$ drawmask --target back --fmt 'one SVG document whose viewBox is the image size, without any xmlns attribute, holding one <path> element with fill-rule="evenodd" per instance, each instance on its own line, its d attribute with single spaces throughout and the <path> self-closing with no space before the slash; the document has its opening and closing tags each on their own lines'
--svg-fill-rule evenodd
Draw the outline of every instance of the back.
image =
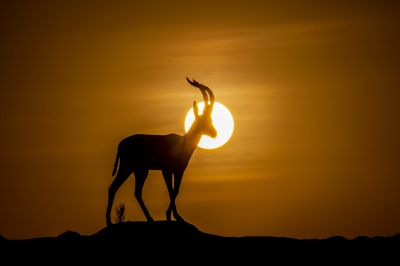
<svg viewBox="0 0 400 266">
<path fill-rule="evenodd" d="M 182 151 L 184 148 L 184 137 L 176 134 L 160 135 L 152 135 L 136 134 L 122 140 L 119 145 L 119 151 L 121 158 L 121 162 L 128 160 L 129 165 L 144 167 L 148 169 L 163 169 L 171 164 L 178 163 L 182 158 Z"/>
</svg>

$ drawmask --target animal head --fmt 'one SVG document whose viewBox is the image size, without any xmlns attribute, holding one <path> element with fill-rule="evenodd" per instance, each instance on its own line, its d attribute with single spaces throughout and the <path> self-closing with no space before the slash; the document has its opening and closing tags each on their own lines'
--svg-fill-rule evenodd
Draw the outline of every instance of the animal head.
<svg viewBox="0 0 400 266">
<path fill-rule="evenodd" d="M 206 86 L 201 84 L 194 80 L 192 81 L 186 78 L 189 83 L 193 86 L 198 88 L 202 94 L 205 105 L 204 109 L 202 114 L 200 115 L 196 101 L 194 101 L 193 106 L 195 120 L 193 123 L 192 128 L 201 135 L 205 135 L 214 138 L 217 136 L 217 131 L 214 126 L 211 116 L 215 100 L 213 92 Z"/>
</svg>

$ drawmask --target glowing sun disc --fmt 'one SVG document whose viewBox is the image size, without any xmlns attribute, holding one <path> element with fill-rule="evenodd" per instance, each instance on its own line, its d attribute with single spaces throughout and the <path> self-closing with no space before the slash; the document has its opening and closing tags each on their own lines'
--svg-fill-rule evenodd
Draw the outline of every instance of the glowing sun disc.
<svg viewBox="0 0 400 266">
<path fill-rule="evenodd" d="M 213 124 L 217 132 L 217 137 L 213 138 L 203 135 L 198 145 L 198 147 L 205 149 L 214 149 L 222 146 L 229 140 L 233 133 L 234 127 L 234 122 L 233 117 L 229 109 L 219 102 L 215 102 L 213 108 L 212 115 Z M 185 129 L 186 133 L 190 128 L 195 119 L 194 114 L 193 107 L 188 112 L 186 116 L 184 125 Z M 197 104 L 199 109 L 199 114 L 202 114 L 204 107 L 204 101 Z"/>
</svg>

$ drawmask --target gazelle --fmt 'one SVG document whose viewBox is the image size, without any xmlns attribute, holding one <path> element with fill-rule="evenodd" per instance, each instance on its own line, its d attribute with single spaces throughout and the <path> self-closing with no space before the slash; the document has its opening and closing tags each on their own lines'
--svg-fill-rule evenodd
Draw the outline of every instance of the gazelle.
<svg viewBox="0 0 400 266">
<path fill-rule="evenodd" d="M 154 221 L 151 216 L 142 199 L 142 189 L 150 170 L 161 170 L 167 187 L 170 199 L 170 203 L 166 213 L 167 220 L 171 222 L 171 212 L 177 221 L 183 221 L 183 218 L 178 214 L 175 202 L 184 172 L 188 165 L 190 159 L 200 140 L 203 134 L 215 138 L 217 134 L 217 132 L 213 125 L 211 115 L 215 99 L 213 92 L 206 86 L 201 84 L 194 80 L 192 81 L 186 78 L 191 85 L 198 88 L 202 94 L 205 105 L 203 114 L 199 115 L 196 100 L 193 105 L 195 120 L 191 127 L 186 134 L 182 136 L 177 134 L 159 135 L 150 135 L 138 134 L 130 136 L 122 140 L 119 144 L 113 171 L 112 176 L 116 174 L 118 167 L 118 173 L 109 188 L 108 193 L 108 204 L 106 214 L 106 219 L 107 225 L 112 225 L 110 215 L 115 195 L 117 191 L 133 172 L 135 176 L 135 196 L 148 222 Z"/>
</svg>

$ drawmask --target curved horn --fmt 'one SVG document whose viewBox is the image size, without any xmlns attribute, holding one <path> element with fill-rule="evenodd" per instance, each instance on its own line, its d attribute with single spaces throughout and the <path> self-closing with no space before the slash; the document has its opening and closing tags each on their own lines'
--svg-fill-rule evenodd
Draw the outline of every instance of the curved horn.
<svg viewBox="0 0 400 266">
<path fill-rule="evenodd" d="M 196 87 L 201 91 L 203 98 L 203 99 L 206 105 L 208 102 L 208 96 L 206 92 L 205 86 L 201 84 L 194 80 L 192 81 L 188 78 L 186 76 L 186 79 L 188 82 L 190 84 L 195 87 Z"/>
<path fill-rule="evenodd" d="M 209 96 L 210 102 L 208 105 L 210 108 L 211 110 L 213 106 L 215 101 L 215 97 L 213 93 L 210 88 L 204 85 L 199 83 L 195 80 L 193 78 L 193 80 L 197 85 L 198 83 L 199 88 L 201 88 L 207 92 Z M 208 104 L 208 101 L 207 102 Z"/>
<path fill-rule="evenodd" d="M 206 88 L 204 88 L 209 95 L 210 101 L 210 105 L 213 105 L 215 101 L 215 97 L 212 91 L 208 87 L 204 86 Z"/>
</svg>

